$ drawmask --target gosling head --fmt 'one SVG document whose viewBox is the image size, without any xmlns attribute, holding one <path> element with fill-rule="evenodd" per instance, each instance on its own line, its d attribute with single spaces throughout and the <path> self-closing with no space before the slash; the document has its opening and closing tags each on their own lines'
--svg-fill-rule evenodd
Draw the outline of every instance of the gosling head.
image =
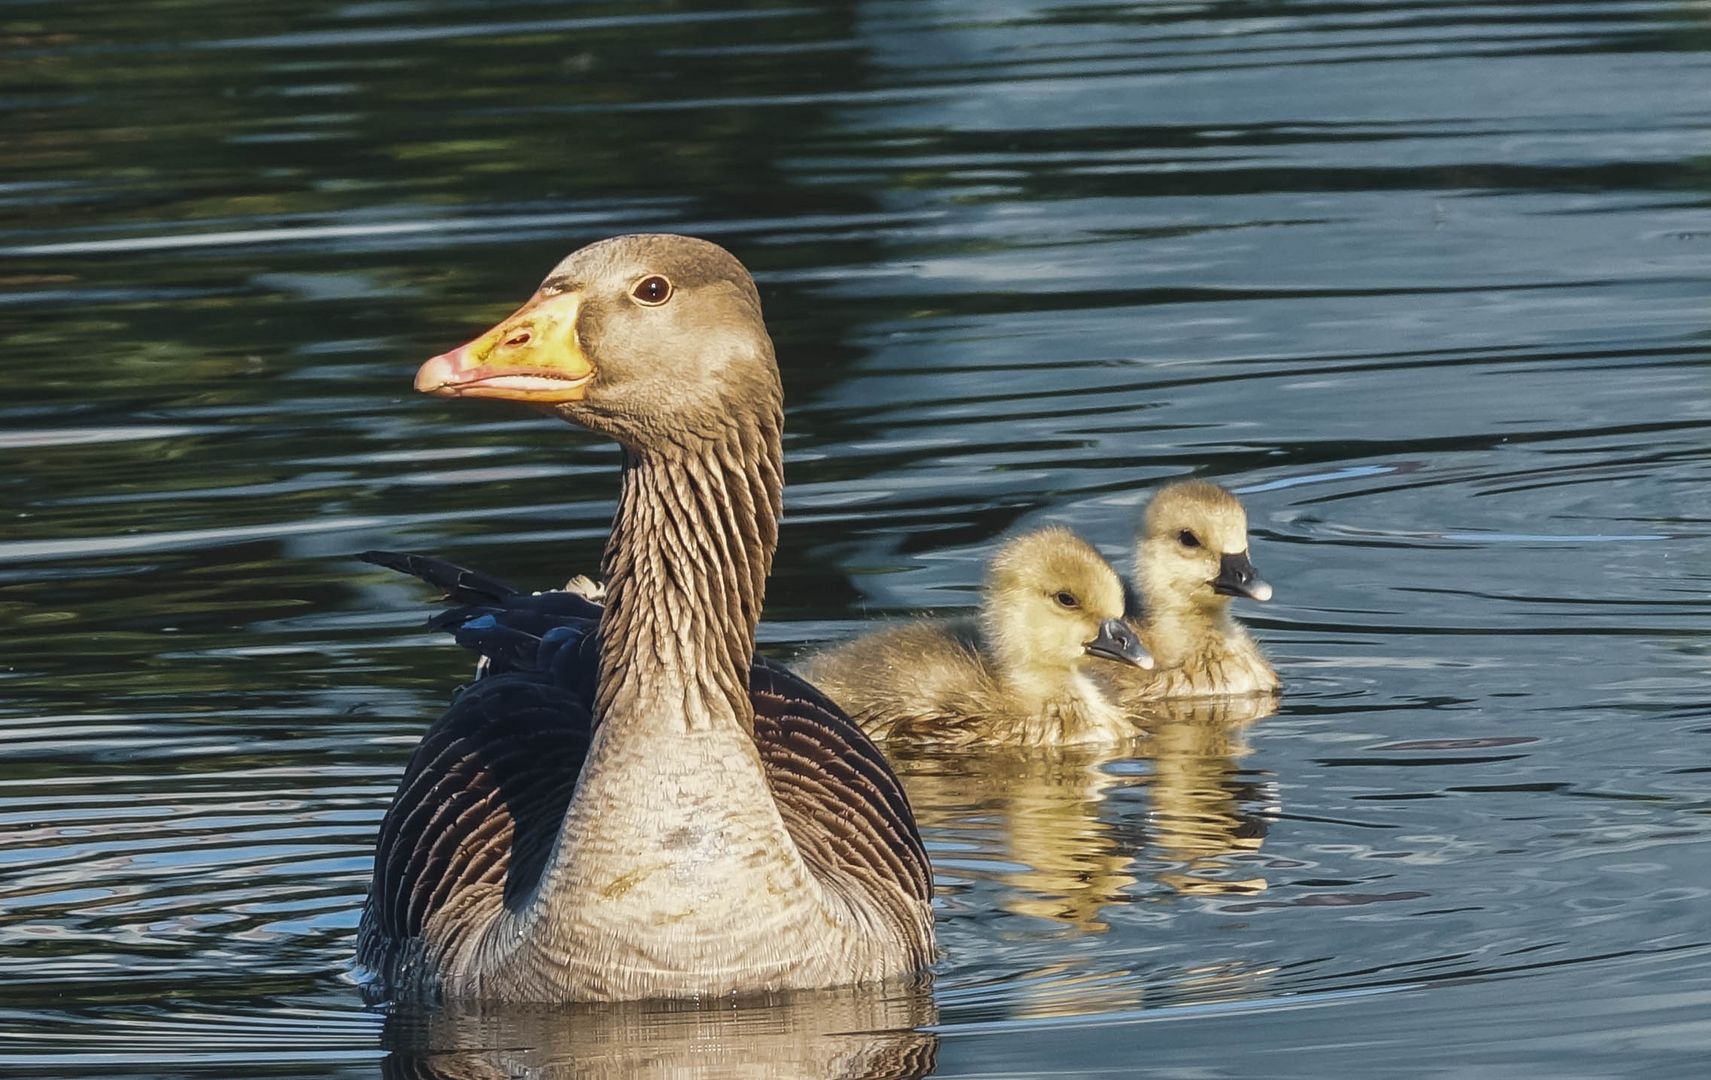
<svg viewBox="0 0 1711 1080">
<path fill-rule="evenodd" d="M 1231 597 L 1242 596 L 1261 602 L 1271 599 L 1272 587 L 1260 578 L 1249 557 L 1246 513 L 1236 497 L 1221 487 L 1201 480 L 1170 484 L 1155 495 L 1146 512 L 1138 540 L 1137 557 L 1138 573 L 1149 608 L 1225 609 Z"/>
<path fill-rule="evenodd" d="M 987 638 L 1001 667 L 1008 673 L 1046 680 L 1076 671 L 1091 657 L 1143 668 L 1152 668 L 1153 661 L 1133 629 L 1123 622 L 1125 600 L 1121 580 L 1111 566 L 1092 546 L 1065 528 L 1051 527 L 1017 537 L 1003 544 L 991 562 L 984 588 L 982 619 Z"/>
<path fill-rule="evenodd" d="M 763 323 L 758 292 L 747 270 L 727 250 L 707 241 L 668 233 L 618 236 L 583 247 L 558 263 L 523 307 L 468 344 L 428 360 L 417 373 L 415 389 L 440 396 L 508 399 L 540 407 L 634 447 L 716 438 L 749 415 L 777 418 L 783 401 L 772 345 Z"/>
</svg>

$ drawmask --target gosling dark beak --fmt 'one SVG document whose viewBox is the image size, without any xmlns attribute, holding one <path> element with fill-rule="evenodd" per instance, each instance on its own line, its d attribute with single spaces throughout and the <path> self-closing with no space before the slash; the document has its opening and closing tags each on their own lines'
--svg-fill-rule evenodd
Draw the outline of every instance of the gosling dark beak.
<svg viewBox="0 0 1711 1080">
<path fill-rule="evenodd" d="M 1089 655 L 1121 662 L 1144 669 L 1152 669 L 1155 661 L 1142 644 L 1138 635 L 1130 626 L 1118 619 L 1107 619 L 1101 625 L 1099 635 L 1084 645 L 1085 652 Z"/>
<path fill-rule="evenodd" d="M 1220 563 L 1220 573 L 1211 583 L 1214 591 L 1222 595 L 1246 597 L 1261 602 L 1268 601 L 1273 595 L 1272 587 L 1260 578 L 1246 551 L 1222 556 Z"/>
</svg>

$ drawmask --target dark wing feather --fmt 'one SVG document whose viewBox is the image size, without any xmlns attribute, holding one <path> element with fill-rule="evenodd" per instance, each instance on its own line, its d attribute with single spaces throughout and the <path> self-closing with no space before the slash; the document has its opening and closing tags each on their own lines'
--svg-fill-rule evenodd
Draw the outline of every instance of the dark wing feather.
<svg viewBox="0 0 1711 1080">
<path fill-rule="evenodd" d="M 373 882 L 359 937 L 362 960 L 380 966 L 395 961 L 391 950 L 425 934 L 434 915 L 478 889 L 502 886 L 505 903 L 514 904 L 530 893 L 542 873 L 587 754 L 598 665 L 598 606 L 570 592 L 524 594 L 489 576 L 432 557 L 369 551 L 363 558 L 417 576 L 446 590 L 459 604 L 430 621 L 486 660 L 481 679 L 460 693 L 412 754 L 378 838 Z M 931 870 L 904 791 L 879 749 L 831 700 L 782 666 L 758 657 L 750 671 L 756 745 L 785 824 L 809 865 L 820 873 L 900 884 L 910 898 L 930 902 Z"/>
<path fill-rule="evenodd" d="M 463 604 L 479 605 L 501 601 L 508 597 L 521 594 L 520 590 L 504 581 L 436 557 L 414 553 L 379 550 L 367 550 L 356 556 L 364 561 L 413 576 L 444 591 L 447 599 Z"/>
<path fill-rule="evenodd" d="M 512 906 L 530 893 L 542 873 L 588 750 L 591 726 L 587 701 L 539 670 L 514 670 L 485 678 L 459 693 L 448 710 L 430 727 L 411 756 L 377 839 L 373 880 L 358 942 L 361 959 L 381 968 L 400 958 L 389 955 L 397 945 L 424 938 L 434 914 L 472 895 L 472 890 L 496 891 Z M 592 625 L 585 623 L 544 651 L 586 654 L 585 663 L 594 660 Z"/>
</svg>

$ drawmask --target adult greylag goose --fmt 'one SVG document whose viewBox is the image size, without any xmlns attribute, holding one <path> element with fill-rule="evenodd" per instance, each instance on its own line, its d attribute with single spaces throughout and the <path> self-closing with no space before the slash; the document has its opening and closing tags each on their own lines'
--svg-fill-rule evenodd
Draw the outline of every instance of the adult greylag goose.
<svg viewBox="0 0 1711 1080">
<path fill-rule="evenodd" d="M 445 623 L 489 658 L 485 673 L 430 728 L 412 756 L 380 829 L 372 884 L 359 929 L 358 954 L 398 995 L 553 1002 L 695 996 L 855 984 L 919 972 L 933 955 L 929 865 L 901 787 L 881 754 L 851 721 L 811 686 L 776 666 L 750 670 L 756 626 L 776 541 L 782 489 L 781 385 L 753 280 L 737 260 L 715 244 L 675 235 L 622 236 L 585 247 L 560 262 L 525 306 L 473 342 L 424 363 L 415 387 L 440 396 L 500 398 L 538 407 L 617 441 L 623 449 L 622 489 L 604 561 L 605 607 L 598 613 L 453 613 Z"/>
<path fill-rule="evenodd" d="M 1120 577 L 1093 547 L 1066 529 L 1053 527 L 1018 536 L 1003 545 L 989 564 L 978 618 L 910 623 L 869 634 L 800 660 L 797 667 L 875 738 L 927 743 L 1041 745 L 1115 742 L 1137 732 L 1106 690 L 1088 678 L 1087 669 L 1095 665 L 1140 669 L 1152 664 L 1135 631 L 1123 622 L 1124 594 Z"/>
<path fill-rule="evenodd" d="M 1149 702 L 1173 698 L 1273 693 L 1280 687 L 1277 675 L 1248 633 L 1230 614 L 1230 602 L 1237 596 L 1264 602 L 1272 597 L 1272 587 L 1259 577 L 1250 558 L 1246 514 L 1240 500 L 1223 488 L 1205 481 L 1183 481 L 1163 487 L 1148 504 L 1137 539 L 1135 572 L 1144 610 L 1136 623 L 1156 665 L 1151 671 L 1102 672 L 1116 688 L 1126 710 L 1144 710 Z"/>
</svg>

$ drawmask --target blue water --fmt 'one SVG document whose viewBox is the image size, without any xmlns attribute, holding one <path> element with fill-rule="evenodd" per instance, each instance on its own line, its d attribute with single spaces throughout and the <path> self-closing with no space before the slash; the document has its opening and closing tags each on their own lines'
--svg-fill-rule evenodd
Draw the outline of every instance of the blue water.
<svg viewBox="0 0 1711 1080">
<path fill-rule="evenodd" d="M 1711 21 L 1692 3 L 679 3 L 33 3 L 4 4 L 0 196 L 0 640 L 0 1068 L 33 1076 L 1696 1076 L 1711 1055 L 1711 305 Z M 1017 527 L 1066 522 L 1124 563 L 1137 510 L 1159 482 L 1194 473 L 1242 492 L 1273 603 L 1237 605 L 1289 684 L 1276 715 L 1189 710 L 1123 753 L 897 755 L 936 863 L 942 958 L 930 993 L 856 992 L 706 1011 L 642 1006 L 558 1014 L 394 1014 L 366 1005 L 347 968 L 375 829 L 411 744 L 467 670 L 465 656 L 424 631 L 427 591 L 349 557 L 367 546 L 429 549 L 541 587 L 595 567 L 615 493 L 614 451 L 566 427 L 501 408 L 411 395 L 413 367 L 512 309 L 567 250 L 637 228 L 695 232 L 729 245 L 759 279 L 789 398 L 786 519 L 762 642 L 782 657 L 887 616 L 967 608 L 994 540 Z"/>
</svg>

